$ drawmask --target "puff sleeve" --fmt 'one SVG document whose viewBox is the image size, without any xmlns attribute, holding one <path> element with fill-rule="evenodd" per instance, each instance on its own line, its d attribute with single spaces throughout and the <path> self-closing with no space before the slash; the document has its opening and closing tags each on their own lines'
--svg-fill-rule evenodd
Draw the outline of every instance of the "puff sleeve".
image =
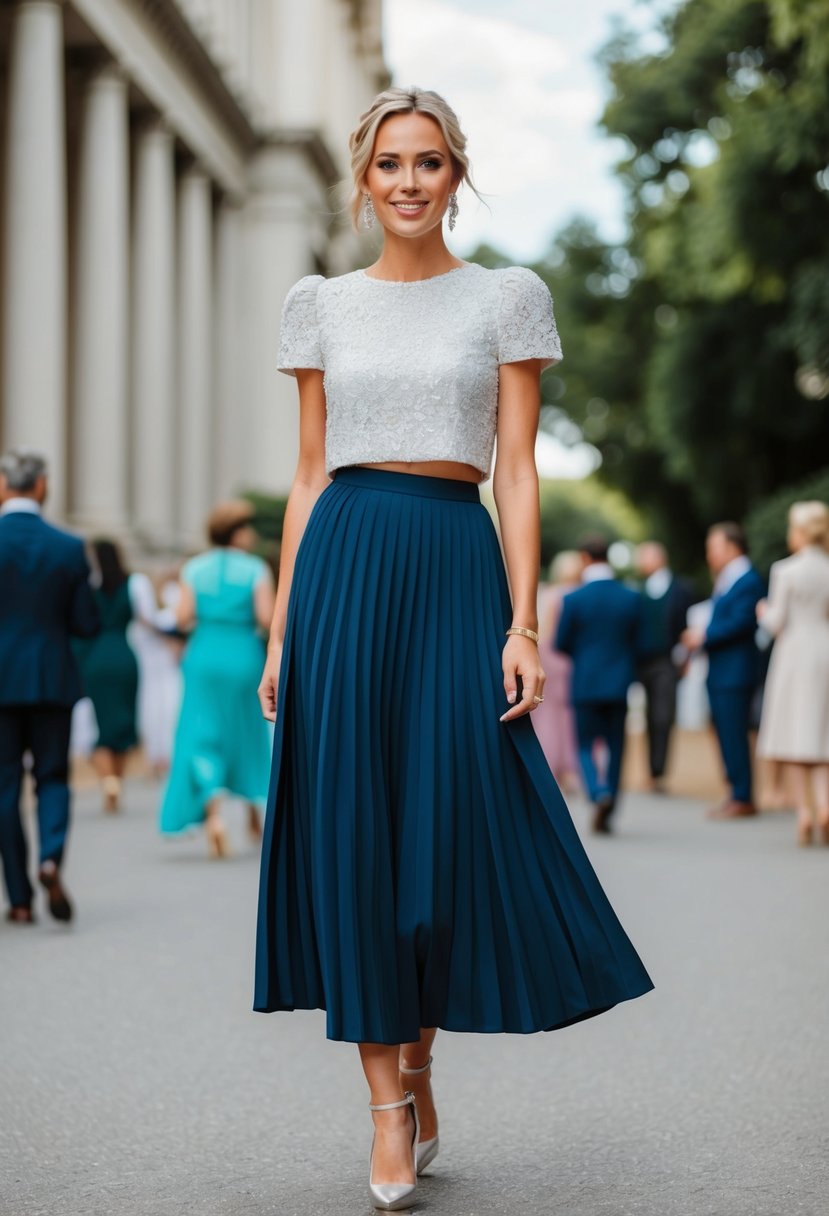
<svg viewBox="0 0 829 1216">
<path fill-rule="evenodd" d="M 323 369 L 323 364 L 317 308 L 317 292 L 324 279 L 322 275 L 310 275 L 302 278 L 291 288 L 284 302 L 281 318 L 279 351 L 277 364 L 278 370 L 290 375 L 295 375 L 295 369 Z"/>
<path fill-rule="evenodd" d="M 552 298 L 546 285 L 536 273 L 524 267 L 510 267 L 503 272 L 498 328 L 498 364 L 533 359 L 542 360 L 542 370 L 561 360 L 562 353 L 554 316 Z"/>
</svg>

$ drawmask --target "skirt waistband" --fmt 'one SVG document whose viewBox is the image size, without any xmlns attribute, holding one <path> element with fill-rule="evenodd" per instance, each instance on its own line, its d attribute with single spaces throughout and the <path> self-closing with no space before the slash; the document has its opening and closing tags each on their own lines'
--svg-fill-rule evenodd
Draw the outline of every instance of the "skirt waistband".
<svg viewBox="0 0 829 1216">
<path fill-rule="evenodd" d="M 363 487 L 368 489 L 386 491 L 450 500 L 480 503 L 479 485 L 468 481 L 361 466 L 345 466 L 334 470 L 333 479 L 336 483 Z"/>
</svg>

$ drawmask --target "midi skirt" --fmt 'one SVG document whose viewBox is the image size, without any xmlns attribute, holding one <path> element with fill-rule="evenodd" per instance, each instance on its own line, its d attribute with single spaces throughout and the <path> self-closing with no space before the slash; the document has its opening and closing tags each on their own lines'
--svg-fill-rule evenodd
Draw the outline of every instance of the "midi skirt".
<svg viewBox="0 0 829 1216">
<path fill-rule="evenodd" d="M 536 1032 L 570 1025 L 651 990 L 653 984 L 596 879 L 528 716 L 501 723 L 507 704 L 500 658 L 512 612 L 506 574 L 494 526 L 474 483 L 351 465 L 338 470 L 313 507 L 296 554 L 277 691 L 274 746 L 261 861 L 254 1010 L 326 1009 L 329 1039 L 394 1044 L 418 1040 L 421 1026 L 472 1032 Z"/>
</svg>

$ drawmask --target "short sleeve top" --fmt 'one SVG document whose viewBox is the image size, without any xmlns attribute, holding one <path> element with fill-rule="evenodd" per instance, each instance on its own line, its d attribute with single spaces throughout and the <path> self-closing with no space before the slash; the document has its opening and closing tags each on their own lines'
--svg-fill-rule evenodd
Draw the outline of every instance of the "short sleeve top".
<svg viewBox="0 0 829 1216">
<path fill-rule="evenodd" d="M 537 274 L 523 266 L 491 270 L 470 262 L 443 274 L 412 282 L 378 280 L 360 270 L 330 279 L 312 274 L 293 286 L 284 303 L 278 369 L 292 375 L 297 368 L 323 369 L 326 401 L 326 472 L 348 465 L 387 462 L 455 461 L 470 464 L 481 472 L 482 480 L 489 476 L 494 448 L 498 402 L 498 365 L 537 358 L 544 369 L 562 358 L 549 289 Z"/>
</svg>

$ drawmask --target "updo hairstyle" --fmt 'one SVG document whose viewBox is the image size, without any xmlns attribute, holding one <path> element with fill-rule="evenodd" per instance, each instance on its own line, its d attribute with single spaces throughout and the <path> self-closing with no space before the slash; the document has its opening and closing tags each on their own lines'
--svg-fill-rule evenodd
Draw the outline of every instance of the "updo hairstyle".
<svg viewBox="0 0 829 1216">
<path fill-rule="evenodd" d="M 228 500 L 217 504 L 208 515 L 206 530 L 209 542 L 214 546 L 221 547 L 231 546 L 237 531 L 251 524 L 255 517 L 255 510 L 251 503 L 244 500 Z"/>
<path fill-rule="evenodd" d="M 365 177 L 370 164 L 376 136 L 382 122 L 393 115 L 418 112 L 429 116 L 438 123 L 448 147 L 454 170 L 459 182 L 467 184 L 477 197 L 481 197 L 472 180 L 470 163 L 466 151 L 467 141 L 455 113 L 444 99 L 436 92 L 412 86 L 408 88 L 391 87 L 377 95 L 349 138 L 351 157 L 352 187 L 348 202 L 353 228 L 357 230 L 363 199 Z"/>
<path fill-rule="evenodd" d="M 825 503 L 816 500 L 793 503 L 789 511 L 789 526 L 800 530 L 807 544 L 820 545 L 826 547 L 829 543 L 829 509 Z"/>
</svg>

